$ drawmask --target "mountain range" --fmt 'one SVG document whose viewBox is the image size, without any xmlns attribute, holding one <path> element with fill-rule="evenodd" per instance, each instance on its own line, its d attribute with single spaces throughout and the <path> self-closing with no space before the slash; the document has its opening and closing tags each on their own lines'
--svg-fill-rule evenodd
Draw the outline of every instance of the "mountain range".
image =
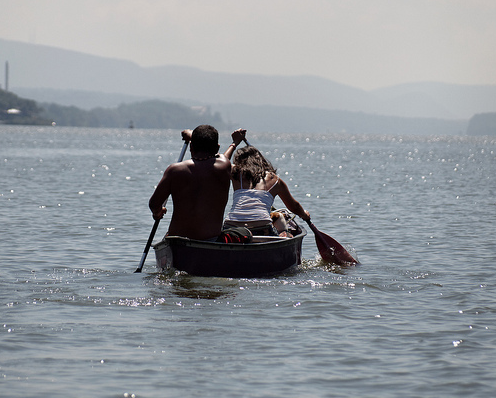
<svg viewBox="0 0 496 398">
<path fill-rule="evenodd" d="M 332 126 L 333 117 L 338 115 L 343 119 L 353 119 L 353 115 L 364 120 L 383 121 L 387 118 L 394 118 L 395 124 L 412 123 L 414 119 L 424 119 L 417 122 L 420 126 L 429 120 L 433 126 L 445 121 L 446 126 L 454 126 L 452 133 L 457 134 L 474 114 L 496 112 L 496 85 L 473 86 L 448 84 L 436 82 L 411 83 L 367 91 L 315 76 L 274 76 L 212 72 L 190 67 L 171 65 L 156 67 L 142 67 L 133 62 L 100 57 L 52 47 L 0 39 L 0 64 L 9 62 L 9 89 L 19 95 L 41 102 L 50 102 L 90 109 L 96 107 L 110 107 L 125 103 L 154 99 L 173 101 L 189 105 L 208 105 L 234 123 L 250 123 L 260 113 L 274 112 L 279 116 L 272 118 L 266 115 L 267 124 L 256 126 L 262 129 L 274 129 L 274 124 L 282 115 L 289 115 L 304 126 L 316 115 L 324 116 L 321 123 L 330 123 L 330 128 L 347 130 L 346 125 L 337 127 Z"/>
</svg>

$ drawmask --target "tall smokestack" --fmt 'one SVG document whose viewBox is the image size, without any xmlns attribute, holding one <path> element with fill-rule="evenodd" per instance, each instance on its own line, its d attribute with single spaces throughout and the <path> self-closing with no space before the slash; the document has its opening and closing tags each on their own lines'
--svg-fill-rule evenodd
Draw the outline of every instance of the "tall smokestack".
<svg viewBox="0 0 496 398">
<path fill-rule="evenodd" d="M 8 87 L 9 81 L 9 65 L 8 61 L 6 61 L 5 68 L 5 91 L 8 91 L 9 89 L 9 85 Z"/>
</svg>

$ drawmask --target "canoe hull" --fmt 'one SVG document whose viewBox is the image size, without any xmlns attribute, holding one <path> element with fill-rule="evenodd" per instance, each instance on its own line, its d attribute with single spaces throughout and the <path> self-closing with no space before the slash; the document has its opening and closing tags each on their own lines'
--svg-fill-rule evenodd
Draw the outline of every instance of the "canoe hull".
<svg viewBox="0 0 496 398">
<path fill-rule="evenodd" d="M 154 246 L 157 266 L 161 270 L 175 269 L 186 272 L 191 275 L 202 276 L 233 277 L 255 277 L 275 275 L 292 271 L 301 264 L 302 242 L 306 232 L 302 227 L 299 234 L 293 238 L 261 237 L 254 237 L 254 243 L 243 244 L 237 243 L 222 243 L 201 241 L 180 237 L 166 237 Z"/>
</svg>

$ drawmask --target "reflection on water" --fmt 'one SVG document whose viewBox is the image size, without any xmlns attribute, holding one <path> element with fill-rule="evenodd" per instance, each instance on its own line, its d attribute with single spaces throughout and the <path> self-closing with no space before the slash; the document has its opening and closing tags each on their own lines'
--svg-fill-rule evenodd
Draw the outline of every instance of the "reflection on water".
<svg viewBox="0 0 496 398">
<path fill-rule="evenodd" d="M 195 277 L 179 271 L 168 271 L 170 272 L 150 275 L 150 281 L 154 287 L 163 286 L 167 287 L 167 294 L 172 294 L 180 298 L 201 299 L 214 300 L 222 298 L 234 298 L 239 291 L 239 284 L 236 279 L 220 278 L 213 278 Z M 152 295 L 160 294 L 161 291 L 153 290 Z"/>
</svg>

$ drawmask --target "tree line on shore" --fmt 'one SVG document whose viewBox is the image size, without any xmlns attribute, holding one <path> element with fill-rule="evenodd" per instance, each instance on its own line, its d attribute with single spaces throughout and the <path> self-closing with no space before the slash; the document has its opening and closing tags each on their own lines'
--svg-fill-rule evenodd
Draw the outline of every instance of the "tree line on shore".
<svg viewBox="0 0 496 398">
<path fill-rule="evenodd" d="M 96 127 L 119 128 L 127 127 L 150 128 L 173 129 L 202 124 L 211 124 L 219 128 L 225 128 L 226 124 L 218 112 L 212 113 L 208 107 L 190 107 L 177 103 L 155 100 L 151 100 L 127 104 L 122 104 L 114 108 L 107 108 L 99 107 L 89 110 L 85 110 L 72 106 L 65 106 L 52 103 L 46 103 L 38 104 L 36 101 L 22 98 L 13 93 L 0 89 L 0 124 L 52 125 L 82 127 Z"/>
<path fill-rule="evenodd" d="M 86 127 L 124 128 L 128 127 L 170 129 L 181 129 L 185 126 L 195 126 L 201 124 L 211 124 L 220 129 L 230 129 L 229 123 L 225 122 L 219 112 L 212 112 L 208 106 L 192 107 L 177 103 L 158 100 L 149 100 L 122 105 L 112 108 L 99 107 L 88 110 L 81 109 L 74 106 L 67 106 L 50 103 L 39 104 L 33 100 L 22 98 L 11 92 L 0 89 L 0 124 L 50 125 Z M 394 118 L 376 115 L 366 115 L 361 113 L 315 110 L 310 109 L 289 114 L 288 108 L 272 107 L 259 107 L 252 111 L 251 117 L 244 109 L 244 118 L 248 117 L 253 128 L 263 131 L 263 125 L 269 126 L 275 122 L 271 119 L 277 119 L 277 126 L 289 131 L 293 129 L 313 128 L 309 120 L 325 120 L 319 123 L 330 131 L 338 125 L 341 132 L 347 130 L 352 133 L 385 131 L 394 130 L 398 132 L 410 131 L 405 128 L 409 126 L 411 131 L 433 130 L 440 134 L 444 133 L 443 129 L 454 130 L 458 122 L 429 119 Z M 496 112 L 476 114 L 472 117 L 459 133 L 473 136 L 480 135 L 496 136 Z M 434 125 L 427 128 L 425 122 Z M 247 123 L 239 114 L 240 121 Z"/>
</svg>

